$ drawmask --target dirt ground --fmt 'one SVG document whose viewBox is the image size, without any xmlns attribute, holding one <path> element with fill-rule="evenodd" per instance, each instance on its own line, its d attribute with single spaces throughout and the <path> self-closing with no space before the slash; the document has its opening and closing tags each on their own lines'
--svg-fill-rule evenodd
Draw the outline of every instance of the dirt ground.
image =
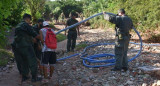
<svg viewBox="0 0 160 86">
<path fill-rule="evenodd" d="M 158 86 L 159 78 L 154 74 L 146 73 L 139 69 L 138 67 L 145 66 L 153 66 L 160 67 L 159 60 L 160 62 L 160 57 L 159 52 L 160 54 L 160 48 L 155 46 L 144 46 L 141 54 L 138 58 L 133 61 L 129 63 L 130 69 L 126 72 L 113 72 L 109 70 L 114 66 L 95 68 L 89 68 L 84 66 L 82 60 L 81 58 L 80 60 L 80 56 L 78 56 L 61 61 L 57 62 L 56 66 L 55 67 L 55 71 L 53 77 L 48 84 L 44 84 L 40 82 L 36 83 L 32 83 L 29 81 L 26 83 L 21 84 L 20 81 L 20 76 L 18 73 L 15 63 L 11 63 L 8 67 L 1 69 L 0 74 L 0 86 Z M 97 43 L 110 43 L 114 42 L 114 31 L 109 29 L 105 30 L 99 29 L 93 29 L 93 30 L 88 27 L 84 27 L 80 29 L 81 35 L 77 40 L 77 44 L 82 43 L 86 43 L 87 45 L 91 45 Z M 90 55 L 102 53 L 114 53 L 114 47 L 115 46 L 112 45 L 108 46 L 100 46 L 93 48 L 90 49 L 86 52 Z M 128 53 L 128 57 L 130 58 L 136 55 L 138 53 L 136 51 L 140 48 L 139 45 L 136 45 L 130 44 Z M 65 50 L 66 48 L 66 40 L 59 43 L 58 42 L 59 50 Z M 69 53 L 64 53 L 57 58 L 59 58 L 67 56 L 76 53 L 82 52 L 82 50 L 81 50 Z M 62 28 L 65 26 L 55 26 L 58 28 Z M 90 65 L 94 65 L 96 64 L 92 64 Z"/>
</svg>

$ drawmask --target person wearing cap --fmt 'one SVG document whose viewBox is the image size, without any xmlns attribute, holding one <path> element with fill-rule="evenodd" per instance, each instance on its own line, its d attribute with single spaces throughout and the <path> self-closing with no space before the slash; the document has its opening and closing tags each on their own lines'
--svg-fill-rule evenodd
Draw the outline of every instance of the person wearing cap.
<svg viewBox="0 0 160 86">
<path fill-rule="evenodd" d="M 38 64 L 40 72 L 41 76 L 42 74 L 42 66 L 40 65 L 41 55 L 41 44 L 39 39 L 33 39 L 34 41 L 34 48 L 37 59 Z M 34 31 L 38 34 L 39 34 L 40 29 L 44 28 L 43 27 L 43 21 L 45 20 L 41 19 L 38 19 L 37 24 L 33 26 Z"/>
<path fill-rule="evenodd" d="M 34 82 L 42 80 L 42 79 L 37 77 L 37 63 L 36 56 L 34 51 L 32 38 L 39 38 L 40 40 L 40 36 L 33 30 L 32 26 L 28 25 L 31 23 L 31 15 L 27 14 L 24 14 L 23 17 L 23 21 L 17 25 L 15 29 L 15 33 L 13 45 L 15 46 L 16 53 L 18 54 L 18 57 L 15 57 L 19 59 L 18 61 L 20 62 L 20 67 L 21 65 L 20 69 L 22 76 L 22 82 L 23 82 L 29 79 L 27 76 L 28 76 L 29 72 L 30 69 L 32 77 L 31 81 Z"/>
<path fill-rule="evenodd" d="M 43 45 L 42 52 L 42 56 L 41 63 L 42 61 L 43 70 L 44 78 L 42 82 L 44 83 L 48 83 L 49 80 L 48 80 L 48 76 L 47 72 L 48 68 L 48 63 L 49 65 L 50 71 L 49 75 L 49 79 L 50 79 L 51 79 L 54 71 L 54 67 L 56 63 L 57 60 L 55 59 L 57 58 L 56 55 L 55 49 L 48 48 L 46 44 L 45 43 L 46 36 L 47 34 L 47 30 L 50 30 L 55 34 L 54 30 L 52 30 L 54 29 L 49 27 L 49 23 L 46 21 L 44 21 L 43 24 L 43 28 L 41 29 L 39 33 L 40 33 L 40 38 L 42 39 L 40 39 Z"/>
<path fill-rule="evenodd" d="M 115 24 L 116 37 L 115 48 L 115 60 L 116 58 L 115 67 L 112 69 L 110 70 L 114 71 L 119 71 L 123 69 L 125 71 L 129 70 L 128 69 L 128 61 L 127 54 L 130 38 L 131 37 L 130 33 L 129 33 L 133 26 L 133 24 L 131 18 L 130 18 L 125 14 L 125 10 L 124 9 L 120 9 L 119 11 L 118 9 L 118 13 L 117 15 L 111 14 L 104 12 L 104 18 L 110 22 L 114 24 Z"/>
<path fill-rule="evenodd" d="M 76 26 L 74 27 L 70 29 L 69 29 L 67 37 L 68 41 L 67 39 L 67 52 L 74 51 L 75 46 L 76 44 L 77 34 L 80 35 L 79 30 L 79 26 Z M 76 13 L 75 12 L 71 12 L 71 18 L 67 20 L 66 24 L 66 28 L 68 26 L 74 25 L 72 24 L 78 23 L 78 20 L 76 20 Z M 66 36 L 66 32 L 65 30 L 65 34 Z"/>
</svg>

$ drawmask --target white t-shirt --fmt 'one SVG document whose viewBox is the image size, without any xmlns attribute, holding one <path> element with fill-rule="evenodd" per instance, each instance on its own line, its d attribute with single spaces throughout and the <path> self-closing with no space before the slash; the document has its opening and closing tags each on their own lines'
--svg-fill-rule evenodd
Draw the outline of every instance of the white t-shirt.
<svg viewBox="0 0 160 86">
<path fill-rule="evenodd" d="M 44 45 L 42 49 L 42 52 L 49 51 L 55 51 L 55 49 L 51 49 L 46 46 L 45 41 L 47 29 L 43 28 L 41 29 L 42 33 L 44 42 Z M 55 33 L 53 29 L 50 30 L 54 33 Z"/>
</svg>

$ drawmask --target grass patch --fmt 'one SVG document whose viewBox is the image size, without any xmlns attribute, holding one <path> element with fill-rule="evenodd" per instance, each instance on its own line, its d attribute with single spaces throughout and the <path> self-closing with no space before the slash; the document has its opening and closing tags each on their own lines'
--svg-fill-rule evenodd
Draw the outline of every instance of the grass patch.
<svg viewBox="0 0 160 86">
<path fill-rule="evenodd" d="M 76 50 L 84 49 L 84 48 L 88 46 L 87 44 L 83 43 L 81 44 L 76 45 Z"/>
<path fill-rule="evenodd" d="M 67 39 L 66 35 L 62 34 L 58 34 L 57 36 L 56 34 L 57 40 L 57 42 L 60 42 L 66 39 Z"/>
<path fill-rule="evenodd" d="M 13 53 L 9 51 L 2 49 L 0 49 L 0 66 L 5 66 L 10 60 L 10 58 L 14 58 Z"/>
</svg>

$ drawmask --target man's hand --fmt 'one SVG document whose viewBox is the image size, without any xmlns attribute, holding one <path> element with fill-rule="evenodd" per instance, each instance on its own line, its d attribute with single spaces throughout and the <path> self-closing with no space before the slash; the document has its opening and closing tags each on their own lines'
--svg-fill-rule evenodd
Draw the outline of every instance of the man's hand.
<svg viewBox="0 0 160 86">
<path fill-rule="evenodd" d="M 105 10 L 104 12 L 103 10 L 103 14 L 106 14 Z"/>
<path fill-rule="evenodd" d="M 36 38 L 33 38 L 33 43 L 37 43 L 37 42 Z"/>
</svg>

